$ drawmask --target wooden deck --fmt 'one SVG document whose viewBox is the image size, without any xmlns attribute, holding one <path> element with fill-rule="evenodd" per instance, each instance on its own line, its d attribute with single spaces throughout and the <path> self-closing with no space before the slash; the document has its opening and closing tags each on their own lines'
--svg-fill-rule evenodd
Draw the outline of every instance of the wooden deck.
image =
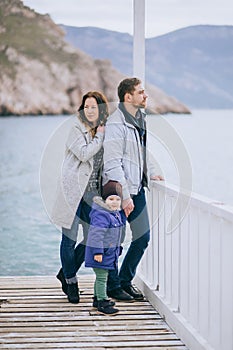
<svg viewBox="0 0 233 350">
<path fill-rule="evenodd" d="M 92 308 L 93 276 L 87 276 L 81 275 L 79 284 L 81 291 L 81 299 L 79 304 L 75 305 L 68 302 L 66 297 L 62 292 L 59 283 L 54 276 L 32 277 L 0 277 L 0 349 L 93 349 L 97 350 L 104 349 L 134 349 L 183 350 L 187 349 L 168 326 L 148 301 L 128 303 L 117 302 L 117 306 L 121 311 L 115 316 L 98 315 L 96 311 Z"/>
</svg>

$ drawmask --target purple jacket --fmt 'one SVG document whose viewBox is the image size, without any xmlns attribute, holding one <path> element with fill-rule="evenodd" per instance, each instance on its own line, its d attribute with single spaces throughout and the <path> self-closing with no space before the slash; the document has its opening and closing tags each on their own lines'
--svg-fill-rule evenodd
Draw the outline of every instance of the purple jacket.
<svg viewBox="0 0 233 350">
<path fill-rule="evenodd" d="M 122 229 L 126 222 L 126 219 L 123 211 L 111 211 L 104 202 L 101 197 L 94 197 L 92 208 L 90 215 L 90 225 L 85 252 L 85 267 L 94 267 L 111 270 L 115 269 L 117 265 L 119 254 L 120 256 L 120 249 Z M 94 255 L 98 254 L 103 254 L 102 264 L 94 260 Z"/>
</svg>

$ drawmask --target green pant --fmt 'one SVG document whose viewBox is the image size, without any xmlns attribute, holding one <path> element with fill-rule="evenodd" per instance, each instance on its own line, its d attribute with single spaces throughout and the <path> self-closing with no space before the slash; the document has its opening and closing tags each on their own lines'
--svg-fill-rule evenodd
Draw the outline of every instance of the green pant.
<svg viewBox="0 0 233 350">
<path fill-rule="evenodd" d="M 102 300 L 107 299 L 107 291 L 106 293 L 107 288 L 108 270 L 99 268 L 93 268 L 94 271 L 96 275 L 96 278 L 94 286 L 94 296 L 96 296 L 98 301 Z"/>
</svg>

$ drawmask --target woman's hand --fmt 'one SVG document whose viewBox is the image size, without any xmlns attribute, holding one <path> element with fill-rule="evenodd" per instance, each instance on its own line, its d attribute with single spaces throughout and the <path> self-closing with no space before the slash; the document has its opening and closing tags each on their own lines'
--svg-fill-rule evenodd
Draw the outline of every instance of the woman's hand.
<svg viewBox="0 0 233 350">
<path fill-rule="evenodd" d="M 99 255 L 94 255 L 94 260 L 100 263 L 102 262 L 103 256 L 102 254 L 97 254 Z"/>
<path fill-rule="evenodd" d="M 164 181 L 164 178 L 160 175 L 153 175 L 155 176 L 151 176 L 150 179 L 153 180 L 160 181 Z"/>
<path fill-rule="evenodd" d="M 97 132 L 99 132 L 104 133 L 105 129 L 105 126 L 103 125 L 99 125 L 97 128 Z"/>
</svg>

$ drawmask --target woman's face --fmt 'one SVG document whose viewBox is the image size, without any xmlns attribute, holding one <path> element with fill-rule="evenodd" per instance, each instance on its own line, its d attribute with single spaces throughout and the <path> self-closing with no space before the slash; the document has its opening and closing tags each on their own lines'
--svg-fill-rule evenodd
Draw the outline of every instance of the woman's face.
<svg viewBox="0 0 233 350">
<path fill-rule="evenodd" d="M 95 125 L 96 127 L 99 116 L 99 110 L 97 102 L 95 98 L 93 97 L 89 97 L 85 100 L 84 107 L 84 112 L 85 116 L 89 122 L 93 124 L 94 127 Z"/>
</svg>

